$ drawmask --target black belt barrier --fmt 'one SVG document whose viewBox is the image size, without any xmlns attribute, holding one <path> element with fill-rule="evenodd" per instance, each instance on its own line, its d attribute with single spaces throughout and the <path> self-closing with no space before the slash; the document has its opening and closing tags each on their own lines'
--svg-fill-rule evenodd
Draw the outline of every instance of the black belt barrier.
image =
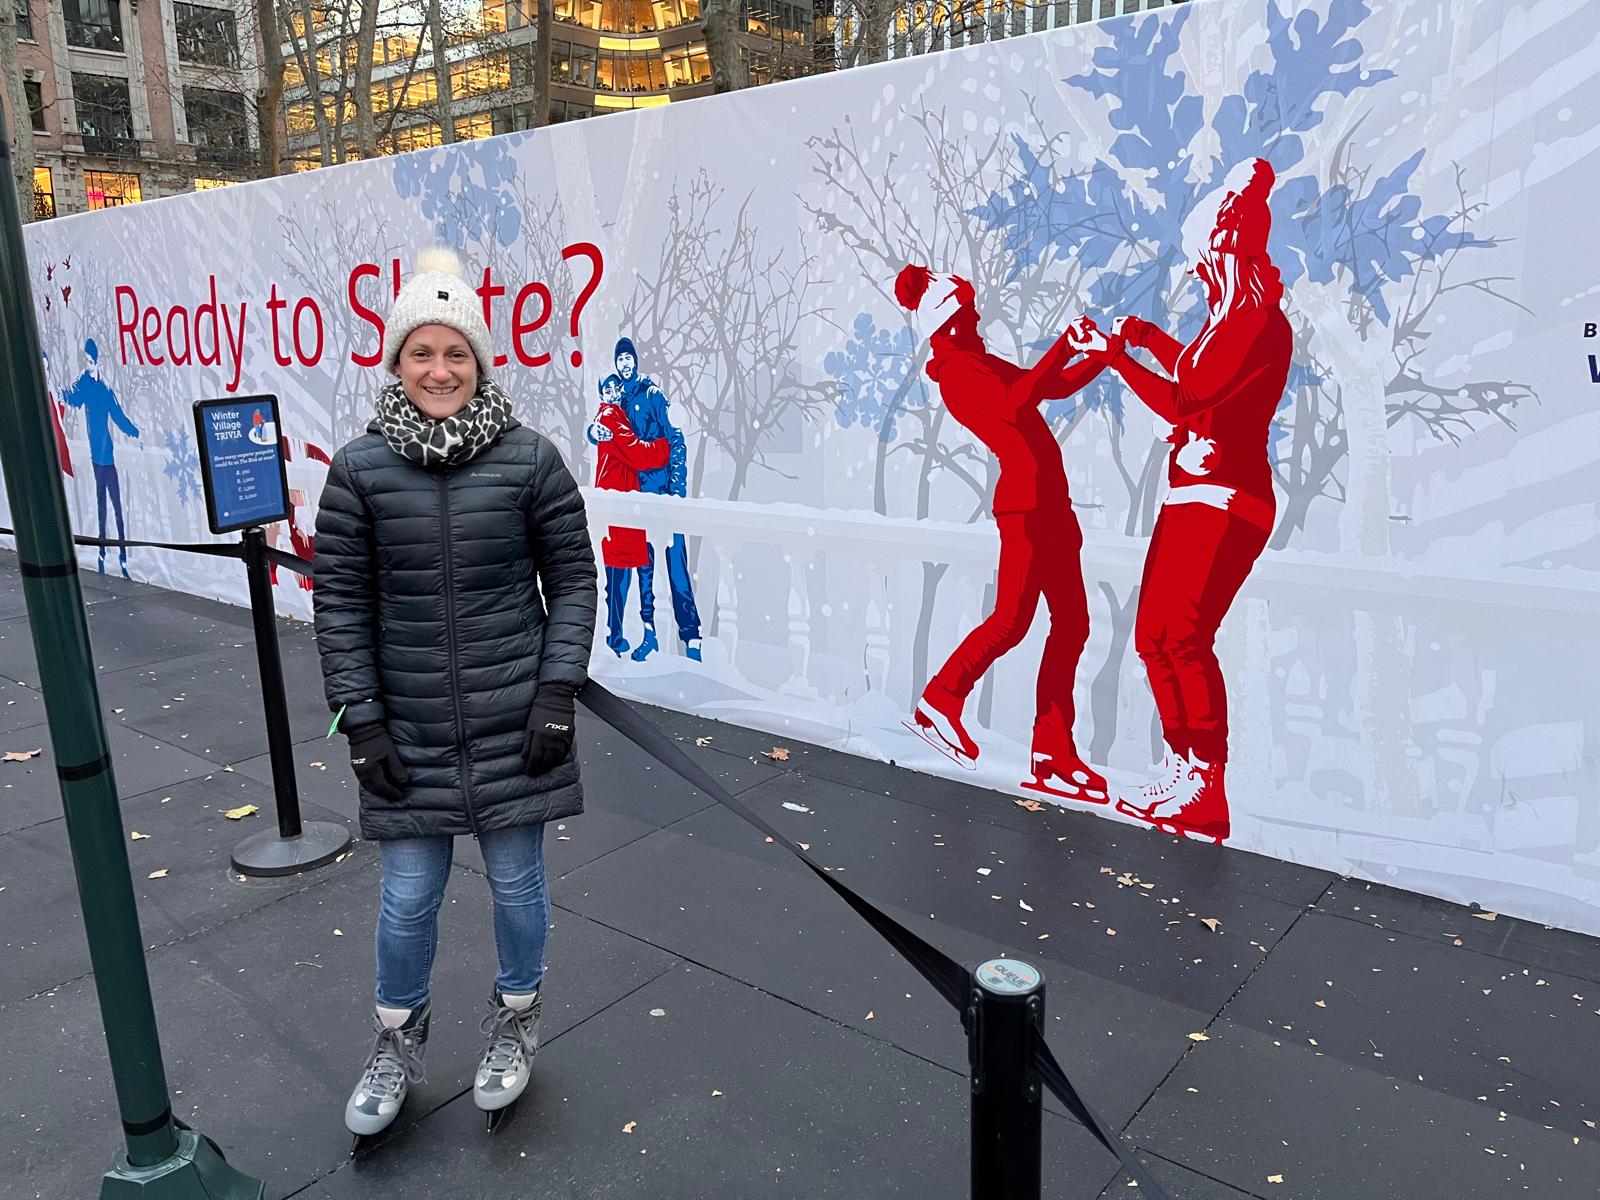
<svg viewBox="0 0 1600 1200">
<path fill-rule="evenodd" d="M 795 843 L 729 792 L 679 748 L 665 733 L 635 712 L 628 703 L 591 678 L 577 697 L 590 711 L 639 746 L 647 754 L 759 830 L 775 844 L 787 849 L 899 952 L 959 1014 L 967 1013 L 971 975 L 967 969 L 835 878 Z M 1043 1084 L 1116 1159 L 1148 1200 L 1171 1200 L 1169 1192 L 1152 1177 L 1127 1146 L 1083 1100 L 1041 1035 L 1033 1062 Z M 243 544 L 141 542 L 75 537 L 77 545 L 157 548 L 243 558 Z M 265 554 L 273 563 L 309 577 L 314 575 L 312 564 L 299 556 L 268 547 Z M 13 532 L 0 527 L 0 535 Z"/>
<path fill-rule="evenodd" d="M 767 835 L 772 841 L 791 852 L 894 947 L 959 1013 L 966 1010 L 970 971 L 852 890 L 814 862 L 800 847 L 730 793 L 677 746 L 665 733 L 636 713 L 628 703 L 591 679 L 578 696 L 587 708 L 665 766 Z M 1041 1036 L 1034 1062 L 1043 1083 L 1119 1162 L 1149 1200 L 1170 1200 L 1168 1192 L 1143 1168 L 1134 1155 L 1084 1101 Z"/>
</svg>

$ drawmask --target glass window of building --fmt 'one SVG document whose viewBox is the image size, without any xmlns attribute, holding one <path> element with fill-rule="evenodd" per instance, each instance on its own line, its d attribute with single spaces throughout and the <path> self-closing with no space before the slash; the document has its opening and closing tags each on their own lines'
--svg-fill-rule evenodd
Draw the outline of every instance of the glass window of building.
<svg viewBox="0 0 1600 1200">
<path fill-rule="evenodd" d="M 31 41 L 36 40 L 33 32 L 29 0 L 15 0 L 17 36 L 20 40 Z"/>
<path fill-rule="evenodd" d="M 595 115 L 595 109 L 592 103 L 573 101 L 552 100 L 550 121 L 554 123 L 587 118 Z"/>
<path fill-rule="evenodd" d="M 142 201 L 142 194 L 139 177 L 136 173 L 86 171 L 84 175 L 89 209 L 96 210 Z"/>
<path fill-rule="evenodd" d="M 553 40 L 551 44 L 552 52 L 552 78 L 554 82 L 589 88 L 596 87 L 596 66 L 598 53 L 595 48 L 578 44 Z"/>
<path fill-rule="evenodd" d="M 33 212 L 34 218 L 39 220 L 53 218 L 56 214 L 52 171 L 47 167 L 34 167 L 34 189 Z"/>
<path fill-rule="evenodd" d="M 492 114 L 484 113 L 456 119 L 454 128 L 456 139 L 460 141 L 474 140 L 492 136 L 494 132 Z"/>
<path fill-rule="evenodd" d="M 71 78 L 79 125 L 87 153 L 109 155 L 134 154 L 138 150 L 133 136 L 129 87 L 127 79 L 73 72 Z"/>
<path fill-rule="evenodd" d="M 76 47 L 117 52 L 124 51 L 119 0 L 62 0 L 68 45 Z"/>
<path fill-rule="evenodd" d="M 176 37 L 180 61 L 230 67 L 239 66 L 239 52 L 235 13 L 227 10 L 180 2 L 175 5 Z"/>
<path fill-rule="evenodd" d="M 667 86 L 676 87 L 702 83 L 709 81 L 711 74 L 705 43 L 695 43 L 689 46 L 668 50 L 663 56 Z"/>
<path fill-rule="evenodd" d="M 30 114 L 32 129 L 36 132 L 46 132 L 42 83 L 29 81 L 24 83 L 26 99 Z"/>
<path fill-rule="evenodd" d="M 190 141 L 196 148 L 196 156 L 201 162 L 242 165 L 251 159 L 245 101 L 241 94 L 197 87 L 185 87 L 183 97 Z"/>
<path fill-rule="evenodd" d="M 510 82 L 510 67 L 508 55 L 498 54 L 451 64 L 450 70 L 452 96 L 457 98 L 508 89 Z"/>
<path fill-rule="evenodd" d="M 210 178 L 195 178 L 193 182 L 193 187 L 196 192 L 217 189 L 232 185 L 239 181 Z"/>
</svg>

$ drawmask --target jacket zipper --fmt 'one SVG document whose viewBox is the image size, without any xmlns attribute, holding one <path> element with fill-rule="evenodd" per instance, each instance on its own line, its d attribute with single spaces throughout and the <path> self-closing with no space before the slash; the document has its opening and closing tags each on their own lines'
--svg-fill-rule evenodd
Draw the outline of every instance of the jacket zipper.
<svg viewBox="0 0 1600 1200">
<path fill-rule="evenodd" d="M 464 717 L 462 711 L 455 624 L 453 578 L 453 562 L 449 483 L 450 473 L 447 469 L 440 475 L 442 508 L 444 587 L 449 674 L 460 759 L 463 796 L 474 838 L 481 836 L 472 801 L 470 774 L 471 766 L 468 753 Z"/>
</svg>

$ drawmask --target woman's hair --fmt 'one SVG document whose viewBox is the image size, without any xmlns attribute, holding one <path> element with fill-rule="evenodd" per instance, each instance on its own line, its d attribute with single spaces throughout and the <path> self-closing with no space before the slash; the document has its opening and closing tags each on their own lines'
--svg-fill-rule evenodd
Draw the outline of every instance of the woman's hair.
<svg viewBox="0 0 1600 1200">
<path fill-rule="evenodd" d="M 1278 307 L 1285 291 L 1278 270 L 1266 253 L 1244 257 L 1230 253 L 1207 250 L 1201 255 L 1201 280 L 1205 289 L 1209 312 L 1195 352 L 1196 361 L 1202 356 L 1212 335 L 1224 321 L 1265 307 Z"/>
</svg>

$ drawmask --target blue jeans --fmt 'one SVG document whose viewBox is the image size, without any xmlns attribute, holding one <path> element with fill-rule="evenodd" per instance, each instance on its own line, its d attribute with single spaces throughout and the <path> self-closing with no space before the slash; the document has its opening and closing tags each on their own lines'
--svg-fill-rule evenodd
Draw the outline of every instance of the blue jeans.
<svg viewBox="0 0 1600 1200">
<path fill-rule="evenodd" d="M 377 970 L 376 1003 L 397 1008 L 416 1009 L 428 1000 L 428 981 L 438 942 L 437 917 L 449 877 L 453 853 L 453 836 L 379 841 L 382 871 L 381 902 L 376 936 Z M 493 918 L 499 965 L 496 987 L 502 992 L 525 993 L 537 990 L 543 975 L 549 916 L 549 900 L 543 853 L 544 825 L 528 825 L 484 833 L 479 840 L 493 899 Z"/>
<path fill-rule="evenodd" d="M 686 642 L 701 637 L 700 620 L 694 595 L 684 534 L 676 533 L 666 551 L 666 562 L 675 618 L 680 639 Z M 652 543 L 647 546 L 648 564 L 639 569 L 641 612 L 644 622 L 653 626 L 655 611 L 654 576 L 655 572 L 655 547 Z"/>
</svg>

